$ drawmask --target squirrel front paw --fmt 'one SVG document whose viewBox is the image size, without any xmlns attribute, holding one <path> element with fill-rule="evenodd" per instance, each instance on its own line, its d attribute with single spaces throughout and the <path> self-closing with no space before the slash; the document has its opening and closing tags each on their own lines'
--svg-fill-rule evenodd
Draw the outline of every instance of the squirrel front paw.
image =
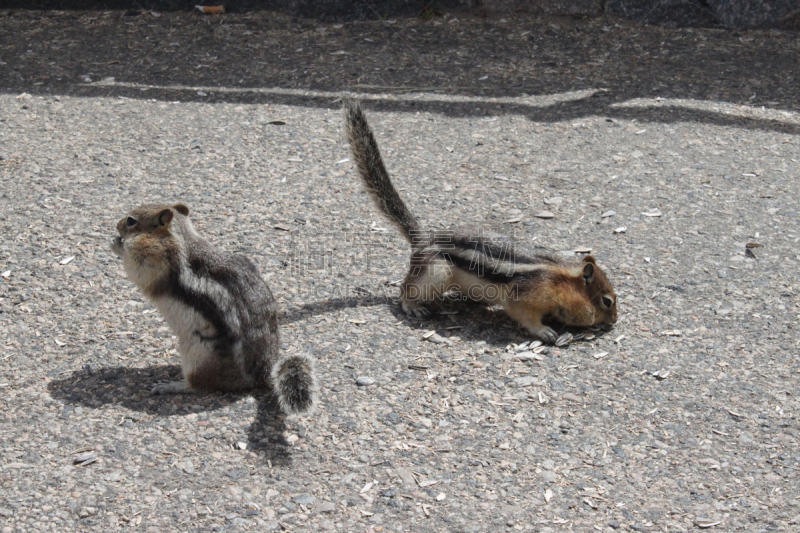
<svg viewBox="0 0 800 533">
<path fill-rule="evenodd" d="M 431 317 L 432 315 L 431 311 L 426 307 L 417 301 L 401 300 L 401 306 L 403 310 L 408 316 L 422 319 L 426 319 Z"/>
<path fill-rule="evenodd" d="M 541 327 L 537 328 L 528 328 L 529 332 L 536 337 L 546 343 L 554 344 L 558 337 L 558 335 L 555 330 L 547 326 L 542 325 Z"/>
</svg>

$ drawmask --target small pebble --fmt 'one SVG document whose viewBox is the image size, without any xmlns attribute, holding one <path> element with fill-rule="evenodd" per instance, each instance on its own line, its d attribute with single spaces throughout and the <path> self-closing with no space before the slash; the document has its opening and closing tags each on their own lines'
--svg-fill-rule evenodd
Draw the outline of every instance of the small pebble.
<svg viewBox="0 0 800 533">
<path fill-rule="evenodd" d="M 375 383 L 375 379 L 368 377 L 363 376 L 358 378 L 357 377 L 356 384 L 357 386 L 364 387 L 372 385 Z"/>
</svg>

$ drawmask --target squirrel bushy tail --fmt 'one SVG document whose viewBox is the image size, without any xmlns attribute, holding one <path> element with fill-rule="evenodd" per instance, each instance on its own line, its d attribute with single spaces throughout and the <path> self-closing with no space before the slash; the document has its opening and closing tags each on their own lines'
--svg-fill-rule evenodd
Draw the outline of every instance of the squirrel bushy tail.
<svg viewBox="0 0 800 533">
<path fill-rule="evenodd" d="M 296 414 L 303 414 L 309 412 L 314 407 L 317 386 L 314 376 L 314 362 L 310 356 L 302 355 L 294 355 L 283 358 L 273 366 L 270 377 L 271 384 L 282 410 L 289 415 Z"/>
<path fill-rule="evenodd" d="M 368 191 L 379 208 L 401 231 L 408 241 L 412 242 L 412 232 L 419 232 L 419 223 L 407 207 L 392 184 L 381 157 L 375 138 L 357 101 L 353 99 L 345 99 L 343 107 L 347 134 L 351 150 L 360 175 Z"/>
</svg>

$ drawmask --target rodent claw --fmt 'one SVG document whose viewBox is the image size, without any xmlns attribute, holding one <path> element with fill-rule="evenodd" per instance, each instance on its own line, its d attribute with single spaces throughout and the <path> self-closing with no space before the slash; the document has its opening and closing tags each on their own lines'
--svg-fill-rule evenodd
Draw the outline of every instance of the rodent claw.
<svg viewBox="0 0 800 533">
<path fill-rule="evenodd" d="M 431 311 L 425 307 L 418 304 L 412 304 L 408 302 L 404 301 L 400 303 L 404 312 L 409 316 L 422 319 L 430 318 L 431 314 Z"/>
<path fill-rule="evenodd" d="M 530 331 L 534 336 L 538 338 L 544 342 L 552 344 L 556 341 L 558 337 L 557 333 L 553 329 L 549 327 L 544 326 L 540 329 L 531 329 Z"/>
</svg>

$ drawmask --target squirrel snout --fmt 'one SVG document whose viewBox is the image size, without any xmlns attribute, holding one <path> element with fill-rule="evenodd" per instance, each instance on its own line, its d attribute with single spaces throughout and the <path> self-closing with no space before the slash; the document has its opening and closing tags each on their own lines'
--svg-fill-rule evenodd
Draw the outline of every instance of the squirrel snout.
<svg viewBox="0 0 800 533">
<path fill-rule="evenodd" d="M 121 257 L 124 251 L 123 245 L 124 241 L 123 237 L 119 236 L 112 239 L 111 250 L 117 255 Z"/>
</svg>

